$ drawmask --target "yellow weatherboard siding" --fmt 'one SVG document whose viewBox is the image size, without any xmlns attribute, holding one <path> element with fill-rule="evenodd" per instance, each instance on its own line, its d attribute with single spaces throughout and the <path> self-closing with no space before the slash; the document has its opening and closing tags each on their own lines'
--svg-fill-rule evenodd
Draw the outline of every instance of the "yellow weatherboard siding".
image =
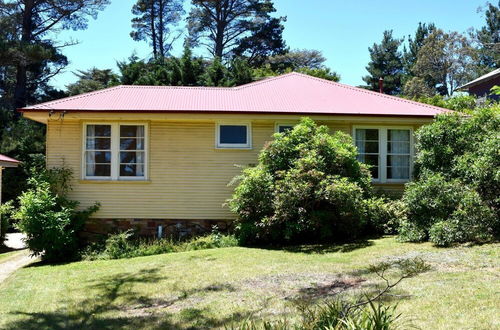
<svg viewBox="0 0 500 330">
<path fill-rule="evenodd" d="M 67 115 L 61 120 L 48 120 L 48 114 L 26 113 L 26 117 L 47 123 L 47 167 L 67 166 L 74 172 L 73 187 L 69 197 L 78 201 L 85 207 L 97 202 L 101 202 L 101 209 L 92 217 L 115 219 L 127 218 L 193 220 L 197 219 L 210 220 L 234 219 L 234 215 L 223 205 L 230 196 L 234 187 L 228 187 L 228 183 L 241 172 L 241 167 L 256 164 L 258 154 L 267 141 L 271 140 L 277 123 L 291 123 L 300 121 L 300 115 L 271 116 L 259 115 L 250 115 L 172 114 L 171 118 L 164 114 L 112 114 L 108 113 L 82 114 L 75 113 Z M 112 181 L 99 182 L 82 179 L 82 162 L 83 135 L 82 131 L 84 123 L 93 121 L 110 122 L 144 122 L 149 124 L 149 160 L 148 164 L 149 176 L 146 182 Z M 252 150 L 217 149 L 215 145 L 216 123 L 230 120 L 233 123 L 251 123 L 252 133 Z M 352 118 L 323 116 L 315 119 L 321 124 L 326 124 L 332 131 L 341 130 L 350 134 L 354 125 L 405 125 L 415 128 L 429 120 L 386 118 Z M 402 185 L 388 185 L 389 190 L 402 189 Z"/>
</svg>

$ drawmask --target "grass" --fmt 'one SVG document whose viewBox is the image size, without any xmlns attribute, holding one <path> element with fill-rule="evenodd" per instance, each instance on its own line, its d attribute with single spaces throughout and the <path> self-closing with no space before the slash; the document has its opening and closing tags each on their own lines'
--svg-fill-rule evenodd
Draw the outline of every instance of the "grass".
<svg viewBox="0 0 500 330">
<path fill-rule="evenodd" d="M 2 252 L 0 249 L 0 264 L 7 262 L 11 260 L 18 255 L 22 254 L 26 251 L 14 250 L 10 250 L 5 249 L 10 252 Z"/>
<path fill-rule="evenodd" d="M 78 329 L 142 328 L 149 329 L 172 328 L 215 328 L 248 319 L 273 319 L 286 316 L 292 319 L 296 315 L 293 301 L 311 301 L 328 298 L 343 291 L 349 292 L 373 290 L 376 278 L 361 271 L 369 264 L 395 257 L 421 257 L 432 265 L 432 270 L 401 283 L 391 299 L 398 303 L 398 310 L 411 324 L 423 329 L 490 329 L 499 327 L 500 257 L 500 244 L 444 249 L 439 249 L 427 244 L 398 243 L 394 238 L 389 237 L 359 243 L 335 246 L 308 246 L 279 250 L 247 248 L 240 247 L 194 251 L 118 260 L 86 261 L 60 265 L 35 265 L 20 270 L 0 285 L 0 328 L 45 329 L 63 328 Z"/>
</svg>

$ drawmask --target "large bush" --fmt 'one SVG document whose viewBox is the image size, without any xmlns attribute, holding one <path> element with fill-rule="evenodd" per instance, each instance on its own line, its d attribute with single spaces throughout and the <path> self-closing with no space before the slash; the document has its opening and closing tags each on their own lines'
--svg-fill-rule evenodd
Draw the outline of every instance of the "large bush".
<svg viewBox="0 0 500 330">
<path fill-rule="evenodd" d="M 43 171 L 29 180 L 30 188 L 19 197 L 19 209 L 14 213 L 14 218 L 18 220 L 17 228 L 26 234 L 26 244 L 35 256 L 41 256 L 43 260 L 54 262 L 70 260 L 76 256 L 80 245 L 78 234 L 88 217 L 98 209 L 97 204 L 85 210 L 78 210 L 78 202 L 67 199 L 66 194 L 69 188 L 69 181 L 71 174 L 68 170 L 62 169 Z"/>
<path fill-rule="evenodd" d="M 400 228 L 401 236 L 404 240 L 417 241 L 430 240 L 439 245 L 447 245 L 463 242 L 482 242 L 498 237 L 500 222 L 500 148 L 500 105 L 478 109 L 470 115 L 451 114 L 441 115 L 431 124 L 423 127 L 417 132 L 416 181 L 408 185 L 403 199 L 408 210 L 407 217 Z"/>
<path fill-rule="evenodd" d="M 295 243 L 307 241 L 327 241 L 353 239 L 362 232 L 368 222 L 363 201 L 371 196 L 371 178 L 367 167 L 356 160 L 357 152 L 350 137 L 344 133 L 338 132 L 332 135 L 326 126 L 317 126 L 311 119 L 304 119 L 293 130 L 275 135 L 275 139 L 264 148 L 260 154 L 258 165 L 244 170 L 242 175 L 238 177 L 239 183 L 229 204 L 230 208 L 238 215 L 236 230 L 241 243 Z"/>
</svg>

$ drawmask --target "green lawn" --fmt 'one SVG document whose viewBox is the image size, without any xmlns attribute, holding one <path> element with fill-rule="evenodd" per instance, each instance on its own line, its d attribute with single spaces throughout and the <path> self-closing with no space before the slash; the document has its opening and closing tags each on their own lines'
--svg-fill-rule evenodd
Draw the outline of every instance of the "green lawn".
<svg viewBox="0 0 500 330">
<path fill-rule="evenodd" d="M 27 251 L 21 251 L 17 250 L 15 251 L 3 252 L 2 254 L 0 251 L 0 264 L 8 261 L 11 260 L 18 255 L 25 253 Z"/>
<path fill-rule="evenodd" d="M 410 323 L 423 329 L 491 329 L 500 327 L 500 244 L 448 249 L 437 249 L 428 244 L 405 244 L 396 242 L 394 238 L 383 238 L 362 243 L 322 248 L 306 247 L 287 251 L 244 248 L 231 248 L 196 251 L 111 261 L 80 262 L 54 266 L 33 266 L 20 270 L 0 285 L 0 328 L 42 329 L 46 328 L 103 329 L 122 327 L 133 329 L 142 328 L 199 328 L 222 327 L 229 322 L 250 318 L 276 318 L 286 313 L 290 319 L 296 316 L 292 301 L 299 298 L 309 300 L 327 297 L 343 290 L 373 290 L 374 277 L 359 272 L 369 264 L 391 257 L 406 257 L 421 256 L 433 266 L 432 270 L 403 282 L 395 292 L 398 309 Z"/>
</svg>

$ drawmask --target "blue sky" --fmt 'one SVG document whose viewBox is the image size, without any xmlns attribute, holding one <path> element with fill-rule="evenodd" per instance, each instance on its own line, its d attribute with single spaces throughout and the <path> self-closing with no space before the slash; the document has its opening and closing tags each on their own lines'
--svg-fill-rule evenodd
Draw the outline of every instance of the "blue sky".
<svg viewBox="0 0 500 330">
<path fill-rule="evenodd" d="M 432 22 L 446 31 L 452 30 L 465 32 L 470 28 L 478 28 L 484 25 L 484 12 L 478 12 L 478 8 L 485 6 L 486 0 L 420 0 L 416 1 L 392 0 L 275 0 L 277 15 L 287 16 L 284 37 L 288 45 L 293 49 L 297 48 L 317 49 L 322 51 L 327 60 L 326 64 L 341 75 L 341 82 L 352 85 L 362 84 L 362 76 L 366 74 L 365 67 L 369 60 L 368 47 L 381 40 L 383 31 L 392 28 L 396 37 L 404 37 L 414 33 L 419 22 Z M 56 87 L 61 88 L 75 80 L 74 71 L 88 69 L 92 67 L 116 69 L 116 61 L 126 59 L 135 51 L 139 57 L 148 57 L 151 51 L 147 43 L 133 41 L 129 35 L 131 28 L 131 8 L 135 0 L 112 0 L 110 5 L 103 11 L 99 13 L 97 20 L 90 20 L 88 29 L 81 31 L 62 31 L 56 36 L 59 41 L 77 40 L 80 44 L 66 48 L 62 51 L 68 57 L 70 64 L 63 73 L 54 78 L 52 82 Z M 180 42 L 173 54 L 178 54 L 183 50 Z M 199 49 L 198 54 L 204 53 Z"/>
</svg>

